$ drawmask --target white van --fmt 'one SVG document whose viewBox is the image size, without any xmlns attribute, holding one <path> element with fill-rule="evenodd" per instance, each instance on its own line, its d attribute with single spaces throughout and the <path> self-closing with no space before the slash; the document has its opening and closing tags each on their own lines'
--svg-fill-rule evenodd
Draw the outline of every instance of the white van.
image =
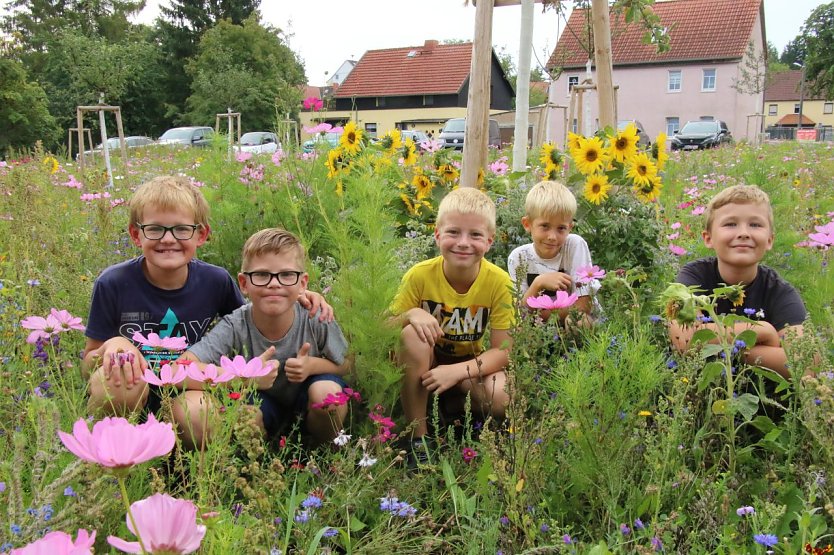
<svg viewBox="0 0 834 555">
<path fill-rule="evenodd" d="M 439 138 L 443 147 L 463 150 L 465 131 L 465 118 L 453 118 L 448 120 L 441 131 Z M 488 146 L 499 148 L 501 144 L 499 124 L 496 119 L 489 119 Z"/>
</svg>

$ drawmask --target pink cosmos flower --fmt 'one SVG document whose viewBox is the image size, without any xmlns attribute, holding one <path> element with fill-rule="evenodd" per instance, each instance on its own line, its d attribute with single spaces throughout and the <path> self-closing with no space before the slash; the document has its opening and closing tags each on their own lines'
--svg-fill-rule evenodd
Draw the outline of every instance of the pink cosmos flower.
<svg viewBox="0 0 834 555">
<path fill-rule="evenodd" d="M 252 158 L 253 154 L 250 152 L 240 152 L 236 153 L 236 161 L 241 163 L 246 161 Z"/>
<path fill-rule="evenodd" d="M 702 205 L 699 205 L 691 211 L 692 216 L 693 215 L 700 215 L 704 213 L 706 208 Z"/>
<path fill-rule="evenodd" d="M 671 229 L 675 230 L 680 228 L 682 224 L 679 222 L 675 222 L 670 225 Z"/>
<path fill-rule="evenodd" d="M 592 265 L 588 266 L 583 266 L 576 269 L 576 279 L 579 284 L 587 284 L 597 279 L 602 279 L 606 274 L 605 270 L 600 269 L 597 265 Z"/>
<path fill-rule="evenodd" d="M 58 310 L 55 308 L 51 308 L 50 315 L 58 321 L 59 325 L 59 331 L 67 331 L 74 330 L 83 331 L 85 330 L 85 326 L 81 324 L 82 319 L 79 317 L 75 317 L 65 310 Z"/>
<path fill-rule="evenodd" d="M 271 158 L 274 165 L 279 166 L 280 166 L 282 161 L 286 156 L 286 155 L 283 150 L 279 148 L 273 154 Z"/>
<path fill-rule="evenodd" d="M 85 555 L 92 554 L 96 536 L 96 530 L 91 533 L 84 529 L 79 529 L 75 542 L 70 535 L 62 531 L 57 531 L 49 532 L 41 538 L 21 548 L 11 550 L 10 555 Z"/>
<path fill-rule="evenodd" d="M 220 361 L 223 371 L 242 378 L 255 378 L 265 376 L 271 372 L 272 368 L 271 364 L 264 364 L 262 360 L 258 357 L 253 358 L 247 362 L 243 356 L 238 355 L 231 359 L 223 355 Z"/>
<path fill-rule="evenodd" d="M 813 233 L 809 234 L 809 239 L 815 243 L 813 246 L 830 246 L 834 245 L 834 220 L 822 226 L 814 226 L 818 233 Z"/>
<path fill-rule="evenodd" d="M 134 425 L 122 417 L 108 417 L 94 424 L 91 434 L 86 421 L 82 417 L 75 422 L 72 435 L 58 430 L 59 437 L 67 449 L 83 460 L 110 468 L 119 469 L 142 463 L 157 457 L 168 454 L 174 447 L 176 436 L 170 423 L 159 423 L 152 412 L 145 423 Z"/>
<path fill-rule="evenodd" d="M 509 168 L 506 162 L 506 158 L 502 157 L 489 165 L 489 170 L 493 172 L 496 176 L 502 176 L 506 174 Z"/>
<path fill-rule="evenodd" d="M 569 294 L 564 291 L 557 291 L 555 297 L 550 297 L 546 295 L 542 295 L 537 297 L 528 297 L 527 301 L 527 305 L 532 308 L 547 310 L 550 310 L 566 308 L 571 306 L 577 301 L 579 297 L 577 293 Z"/>
<path fill-rule="evenodd" d="M 150 347 L 153 349 L 163 349 L 177 351 L 185 350 L 188 344 L 186 337 L 168 337 L 162 338 L 156 333 L 150 332 L 147 337 L 136 331 L 132 337 L 132 339 L 142 345 Z"/>
<path fill-rule="evenodd" d="M 679 232 L 675 232 L 675 233 L 667 235 L 666 236 L 667 239 L 670 240 L 677 240 L 675 239 L 679 238 L 680 234 Z"/>
<path fill-rule="evenodd" d="M 668 247 L 669 249 L 674 255 L 679 256 L 685 255 L 688 251 L 682 247 L 679 246 L 674 244 L 670 244 Z"/>
<path fill-rule="evenodd" d="M 69 174 L 69 180 L 61 185 L 66 187 L 71 188 L 81 189 L 84 185 L 76 179 L 73 174 Z"/>
<path fill-rule="evenodd" d="M 436 152 L 441 149 L 442 143 L 438 140 L 431 139 L 429 140 L 424 140 L 419 143 L 419 148 L 425 152 L 431 153 Z"/>
<path fill-rule="evenodd" d="M 320 111 L 323 107 L 323 100 L 319 98 L 310 96 L 303 101 L 303 108 L 306 110 Z"/>
<path fill-rule="evenodd" d="M 166 363 L 162 366 L 158 376 L 154 371 L 149 368 L 145 369 L 143 376 L 145 382 L 160 387 L 168 385 L 175 385 L 184 381 L 187 377 L 186 366 L 181 364 L 175 364 L 177 370 L 174 372 L 171 365 Z"/>
<path fill-rule="evenodd" d="M 147 553 L 154 554 L 189 554 L 198 550 L 206 532 L 206 526 L 196 524 L 197 507 L 192 501 L 173 498 L 165 494 L 157 493 L 145 499 L 132 503 L 131 510 L 138 533 L 129 517 L 126 517 L 127 526 L 131 533 L 141 538 Z M 143 553 L 139 542 L 129 542 L 114 536 L 108 536 L 107 540 L 110 545 L 126 553 L 137 554 Z"/>
<path fill-rule="evenodd" d="M 211 364 L 206 365 L 204 369 L 200 369 L 197 365 L 192 364 L 187 367 L 186 373 L 188 377 L 196 381 L 209 384 L 209 385 L 214 386 L 220 383 L 228 382 L 237 377 L 237 375 L 233 372 L 218 372 L 218 369 L 215 365 Z"/>
<path fill-rule="evenodd" d="M 332 124 L 326 123 L 320 123 L 315 126 L 311 127 L 303 127 L 303 132 L 314 135 L 320 133 L 325 133 L 330 132 L 333 128 Z"/>
<path fill-rule="evenodd" d="M 30 344 L 35 344 L 38 339 L 45 339 L 51 336 L 57 329 L 59 324 L 51 315 L 46 318 L 35 316 L 29 316 L 21 321 L 21 327 L 32 330 L 25 341 Z"/>
</svg>

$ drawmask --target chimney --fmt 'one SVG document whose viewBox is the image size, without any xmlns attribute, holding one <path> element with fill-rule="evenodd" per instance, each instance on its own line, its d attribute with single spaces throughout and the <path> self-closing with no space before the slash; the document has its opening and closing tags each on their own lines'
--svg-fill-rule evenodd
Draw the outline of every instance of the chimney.
<svg viewBox="0 0 834 555">
<path fill-rule="evenodd" d="M 436 40 L 425 40 L 423 51 L 426 52 L 430 52 L 440 43 Z"/>
</svg>

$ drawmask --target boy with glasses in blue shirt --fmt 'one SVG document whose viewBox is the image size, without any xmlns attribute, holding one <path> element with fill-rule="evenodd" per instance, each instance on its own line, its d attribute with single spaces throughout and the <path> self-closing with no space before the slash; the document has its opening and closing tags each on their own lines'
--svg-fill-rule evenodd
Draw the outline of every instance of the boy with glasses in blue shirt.
<svg viewBox="0 0 834 555">
<path fill-rule="evenodd" d="M 303 416 L 306 429 L 315 444 L 330 441 L 338 435 L 347 412 L 347 404 L 323 408 L 326 398 L 338 396 L 346 385 L 342 377 L 348 370 L 347 343 L 338 324 L 305 317 L 305 310 L 295 302 L 306 289 L 308 278 L 305 268 L 305 252 L 296 235 L 279 228 L 260 230 L 248 239 L 243 248 L 242 270 L 238 275 L 238 285 L 250 302 L 220 319 L 214 328 L 187 351 L 184 358 L 201 363 L 219 364 L 221 357 L 241 355 L 248 359 L 257 355 L 273 364 L 272 380 L 258 381 L 256 399 L 259 403 L 256 421 L 266 436 L 274 436 L 298 416 Z M 197 446 L 211 434 L 202 430 L 206 420 L 203 411 L 194 411 L 188 415 L 191 433 L 184 434 L 185 441 Z M 195 399 L 203 397 L 203 390 L 191 390 L 184 394 L 190 397 L 188 407 L 196 406 Z"/>
<path fill-rule="evenodd" d="M 91 413 L 126 414 L 146 407 L 151 412 L 158 410 L 159 398 L 141 376 L 151 363 L 156 368 L 179 357 L 181 353 L 142 346 L 132 339 L 137 332 L 146 337 L 153 332 L 162 338 L 184 337 L 189 344 L 196 343 L 218 316 L 228 314 L 243 304 L 244 300 L 228 272 L 224 269 L 195 259 L 196 250 L 205 243 L 210 233 L 208 204 L 200 191 L 185 177 L 162 176 L 152 179 L 138 188 L 130 202 L 130 218 L 128 230 L 131 241 L 143 251 L 140 256 L 105 269 L 94 284 L 86 333 L 87 339 L 83 355 L 82 370 L 89 375 L 89 409 Z M 311 312 L 322 308 L 321 318 L 332 318 L 332 311 L 318 294 L 311 293 Z"/>
</svg>

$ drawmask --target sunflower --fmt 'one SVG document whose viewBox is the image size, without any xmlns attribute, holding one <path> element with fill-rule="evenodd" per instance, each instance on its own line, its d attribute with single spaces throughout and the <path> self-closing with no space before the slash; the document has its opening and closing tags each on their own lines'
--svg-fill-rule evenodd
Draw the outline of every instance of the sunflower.
<svg viewBox="0 0 834 555">
<path fill-rule="evenodd" d="M 391 167 L 393 162 L 390 157 L 380 156 L 373 160 L 374 171 L 379 172 L 383 171 Z"/>
<path fill-rule="evenodd" d="M 588 177 L 585 183 L 584 190 L 584 197 L 591 203 L 598 205 L 608 197 L 608 192 L 611 188 L 611 186 L 608 182 L 608 177 L 600 174 L 596 174 Z"/>
<path fill-rule="evenodd" d="M 544 169 L 544 175 L 545 173 L 544 179 L 551 181 L 558 181 L 560 178 L 560 168 L 556 166 L 552 165 L 547 165 Z"/>
<path fill-rule="evenodd" d="M 607 161 L 604 155 L 604 147 L 601 139 L 597 137 L 586 139 L 580 136 L 579 147 L 571 153 L 578 170 L 583 174 L 587 175 L 601 171 Z"/>
<path fill-rule="evenodd" d="M 412 203 L 412 202 L 407 195 L 403 193 L 400 197 L 406 207 L 408 213 L 415 216 L 419 215 L 420 207 L 420 203 Z"/>
<path fill-rule="evenodd" d="M 338 176 L 339 174 L 348 170 L 350 166 L 350 162 L 346 159 L 345 152 L 340 148 L 336 148 L 329 151 L 326 163 L 328 170 L 328 178 L 332 178 Z"/>
<path fill-rule="evenodd" d="M 635 183 L 633 190 L 640 200 L 644 202 L 651 202 L 655 200 L 659 197 L 662 186 L 661 177 L 654 175 L 649 178 L 648 182 L 639 185 Z"/>
<path fill-rule="evenodd" d="M 49 169 L 50 174 L 55 174 L 59 169 L 59 164 L 55 157 L 50 156 L 46 156 L 41 162 Z"/>
<path fill-rule="evenodd" d="M 421 200 L 431 195 L 432 190 L 434 185 L 429 177 L 421 172 L 416 172 L 411 182 L 417 192 L 416 200 Z"/>
<path fill-rule="evenodd" d="M 476 182 L 479 188 L 483 190 L 485 175 L 484 169 L 482 166 L 478 171 Z"/>
<path fill-rule="evenodd" d="M 345 127 L 339 141 L 340 146 L 344 149 L 345 154 L 350 155 L 358 154 L 361 147 L 362 135 L 362 131 L 358 129 L 355 123 L 351 121 Z"/>
<path fill-rule="evenodd" d="M 403 143 L 402 147 L 399 149 L 399 153 L 402 159 L 402 164 L 405 166 L 410 166 L 415 164 L 417 160 L 416 152 L 416 148 L 414 142 L 411 138 L 407 138 Z"/>
<path fill-rule="evenodd" d="M 637 132 L 637 128 L 633 123 L 629 123 L 624 130 L 617 133 L 616 137 L 612 137 L 611 144 L 609 151 L 612 159 L 623 164 L 627 163 L 637 152 L 637 143 L 639 138 Z"/>
<path fill-rule="evenodd" d="M 727 299 L 731 302 L 734 307 L 739 307 L 743 305 L 745 297 L 745 290 L 740 287 L 738 288 L 730 288 L 730 291 L 726 295 Z"/>
<path fill-rule="evenodd" d="M 572 132 L 568 132 L 568 136 L 567 147 L 573 157 L 573 151 L 577 150 L 580 148 L 583 137 L 580 135 Z"/>
<path fill-rule="evenodd" d="M 652 180 L 657 174 L 657 168 L 644 152 L 640 152 L 634 156 L 628 166 L 627 177 L 631 179 L 634 183 L 635 187 L 641 187 L 650 185 Z"/>
<path fill-rule="evenodd" d="M 663 169 L 668 158 L 668 155 L 666 151 L 666 143 L 667 135 L 664 133 L 660 133 L 651 148 L 653 158 L 655 158 L 658 171 Z"/>
<path fill-rule="evenodd" d="M 459 177 L 459 171 L 454 165 L 450 164 L 443 164 L 437 168 L 438 173 L 443 181 L 449 183 L 455 182 Z"/>
<path fill-rule="evenodd" d="M 563 156 L 553 143 L 546 142 L 541 146 L 540 157 L 540 161 L 547 171 L 547 166 L 552 165 L 557 167 L 561 165 Z"/>
<path fill-rule="evenodd" d="M 340 197 L 343 196 L 344 188 L 343 183 L 341 179 L 338 179 L 336 182 L 335 191 L 336 195 Z"/>
<path fill-rule="evenodd" d="M 402 140 L 400 131 L 397 129 L 393 129 L 385 134 L 380 141 L 380 145 L 387 153 L 393 154 L 400 148 L 402 147 Z"/>
</svg>

